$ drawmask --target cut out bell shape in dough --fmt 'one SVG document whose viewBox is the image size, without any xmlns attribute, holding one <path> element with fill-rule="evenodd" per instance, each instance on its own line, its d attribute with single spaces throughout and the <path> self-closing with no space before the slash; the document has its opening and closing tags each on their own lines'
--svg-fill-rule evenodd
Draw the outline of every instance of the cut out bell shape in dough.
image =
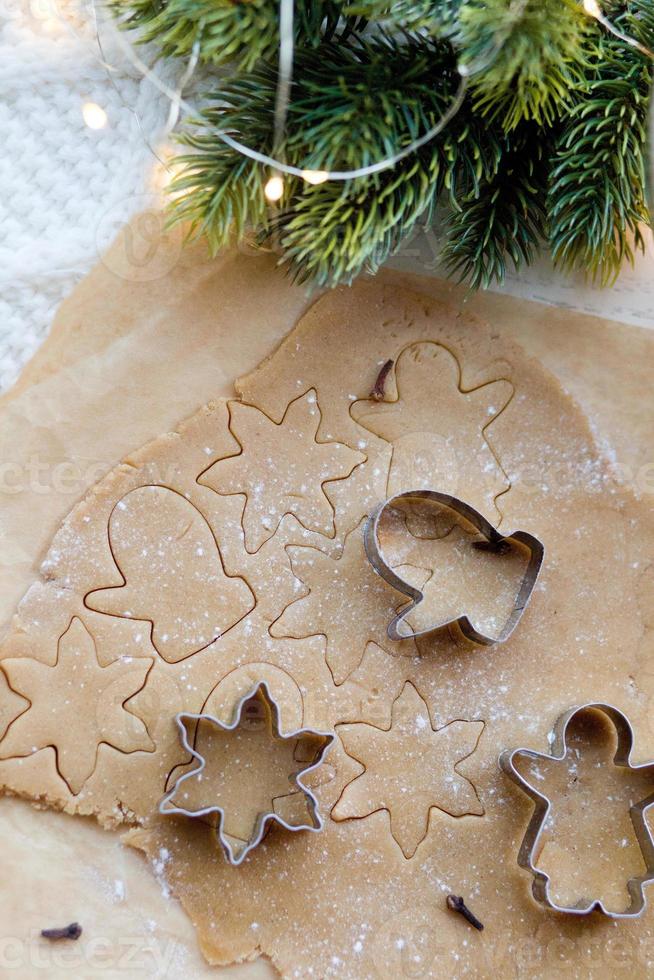
<svg viewBox="0 0 654 980">
<path fill-rule="evenodd" d="M 152 643 L 167 662 L 177 662 L 206 647 L 242 619 L 254 606 L 254 597 L 245 580 L 225 574 L 219 550 L 211 529 L 199 510 L 180 494 L 160 486 L 148 486 L 133 490 L 120 500 L 112 512 L 109 522 L 109 541 L 114 559 L 125 584 L 89 592 L 85 601 L 90 609 L 116 616 L 146 620 L 152 622 Z"/>
</svg>

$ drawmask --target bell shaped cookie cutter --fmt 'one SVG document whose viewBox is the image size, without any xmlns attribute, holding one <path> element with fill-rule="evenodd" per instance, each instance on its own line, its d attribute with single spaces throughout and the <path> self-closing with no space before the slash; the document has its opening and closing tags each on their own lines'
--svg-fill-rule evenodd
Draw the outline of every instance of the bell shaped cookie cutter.
<svg viewBox="0 0 654 980">
<path fill-rule="evenodd" d="M 487 519 L 468 503 L 447 493 L 428 489 L 417 489 L 398 493 L 389 498 L 373 510 L 364 527 L 364 545 L 367 556 L 374 570 L 386 581 L 400 592 L 410 597 L 411 602 L 405 606 L 389 624 L 387 632 L 390 639 L 399 640 L 423 636 L 455 624 L 467 639 L 481 645 L 491 645 L 504 642 L 511 636 L 526 608 L 533 592 L 544 558 L 544 546 L 538 538 L 526 531 L 515 531 L 508 535 L 501 535 Z M 497 636 L 488 635 L 476 628 L 467 612 L 454 619 L 444 620 L 421 630 L 412 630 L 405 622 L 406 618 L 424 598 L 424 593 L 411 585 L 397 575 L 385 559 L 378 535 L 380 521 L 386 510 L 401 502 L 413 499 L 424 500 L 442 505 L 464 519 L 480 533 L 488 544 L 488 550 L 500 549 L 503 544 L 518 544 L 528 549 L 530 557 L 512 611 Z"/>
<path fill-rule="evenodd" d="M 559 905 L 551 898 L 549 890 L 550 876 L 536 867 L 534 861 L 544 826 L 551 808 L 551 800 L 536 790 L 515 768 L 515 758 L 519 755 L 538 760 L 564 760 L 568 751 L 567 730 L 572 719 L 583 712 L 596 711 L 604 714 L 612 722 L 617 734 L 617 747 L 613 761 L 614 765 L 651 775 L 654 790 L 654 761 L 634 766 L 630 761 L 634 742 L 633 729 L 627 717 L 618 709 L 610 704 L 597 702 L 573 707 L 561 715 L 556 722 L 553 731 L 552 751 L 548 754 L 524 748 L 502 751 L 499 760 L 500 766 L 509 778 L 534 801 L 535 807 L 518 854 L 518 864 L 533 875 L 532 892 L 536 901 L 553 911 L 584 917 L 596 910 L 613 920 L 640 918 L 645 910 L 647 904 L 643 886 L 654 879 L 654 841 L 645 818 L 646 814 L 654 804 L 654 793 L 630 807 L 630 815 L 646 869 L 645 873 L 626 881 L 631 903 L 625 911 L 608 910 L 601 899 L 582 899 L 574 906 Z"/>
<path fill-rule="evenodd" d="M 226 858 L 231 865 L 239 866 L 245 858 L 264 838 L 273 822 L 292 832 L 303 830 L 318 832 L 323 829 L 324 821 L 320 814 L 318 800 L 312 791 L 300 779 L 319 767 L 334 740 L 335 735 L 310 728 L 296 730 L 282 735 L 280 729 L 280 714 L 278 706 L 265 682 L 259 682 L 235 704 L 231 723 L 226 724 L 211 714 L 179 712 L 175 717 L 182 745 L 198 764 L 195 768 L 179 776 L 172 788 L 159 803 L 159 812 L 164 815 L 179 814 L 194 818 L 202 817 L 214 813 L 218 814 L 216 836 Z M 225 815 L 223 806 L 210 805 L 194 810 L 174 804 L 174 798 L 185 781 L 202 773 L 207 765 L 207 759 L 190 744 L 185 722 L 207 721 L 221 731 L 228 732 L 235 730 L 241 724 L 245 707 L 256 698 L 269 716 L 272 736 L 283 741 L 297 740 L 307 736 L 322 743 L 317 750 L 312 761 L 289 776 L 289 784 L 303 793 L 306 799 L 309 822 L 292 824 L 283 819 L 272 807 L 259 813 L 249 838 L 243 847 L 236 852 L 223 828 Z"/>
</svg>

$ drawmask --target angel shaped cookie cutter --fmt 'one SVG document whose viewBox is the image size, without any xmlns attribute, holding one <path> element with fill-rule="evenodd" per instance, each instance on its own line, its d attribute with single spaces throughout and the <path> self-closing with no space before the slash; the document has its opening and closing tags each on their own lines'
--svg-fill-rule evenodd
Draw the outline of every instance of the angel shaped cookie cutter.
<svg viewBox="0 0 654 980">
<path fill-rule="evenodd" d="M 228 862 L 234 866 L 240 865 L 248 854 L 260 844 L 273 822 L 292 832 L 303 830 L 318 832 L 322 830 L 324 823 L 319 811 L 318 799 L 300 779 L 319 767 L 334 739 L 334 735 L 309 728 L 297 730 L 284 734 L 280 730 L 280 715 L 279 708 L 265 682 L 259 682 L 235 704 L 231 723 L 225 723 L 211 714 L 179 712 L 175 717 L 184 749 L 189 752 L 197 764 L 195 768 L 180 775 L 159 804 L 159 812 L 164 815 L 179 814 L 196 819 L 215 813 L 219 816 L 216 831 L 217 839 Z M 240 726 L 247 709 L 251 706 L 264 714 L 269 724 L 272 737 L 285 742 L 307 739 L 317 743 L 312 760 L 305 765 L 299 764 L 297 771 L 289 774 L 288 778 L 290 787 L 304 794 L 308 821 L 292 824 L 274 810 L 275 798 L 271 798 L 270 808 L 259 811 L 246 841 L 236 840 L 225 832 L 225 808 L 219 805 L 207 805 L 196 809 L 176 804 L 175 798 L 187 780 L 200 776 L 206 768 L 207 760 L 189 741 L 186 722 L 207 722 L 219 731 L 232 732 Z"/>
<path fill-rule="evenodd" d="M 634 742 L 633 729 L 627 717 L 618 709 L 609 703 L 586 703 L 572 708 L 558 717 L 553 730 L 552 751 L 548 754 L 524 748 L 502 751 L 499 760 L 501 768 L 536 804 L 518 854 L 518 865 L 533 874 L 532 893 L 537 902 L 554 911 L 584 917 L 595 910 L 614 920 L 640 918 L 647 905 L 643 886 L 654 879 L 654 841 L 645 818 L 647 812 L 654 804 L 654 761 L 634 766 L 630 761 Z M 570 723 L 577 715 L 589 711 L 596 711 L 605 715 L 614 726 L 617 736 L 617 747 L 613 761 L 614 765 L 651 775 L 653 791 L 651 795 L 630 807 L 630 816 L 646 870 L 644 874 L 633 877 L 626 882 L 631 904 L 623 911 L 608 910 L 600 898 L 581 899 L 574 907 L 557 904 L 550 896 L 550 876 L 535 866 L 534 860 L 545 824 L 551 809 L 551 800 L 536 790 L 515 768 L 515 756 L 522 755 L 532 759 L 563 760 L 568 752 L 567 731 Z"/>
<path fill-rule="evenodd" d="M 395 640 L 419 637 L 456 624 L 467 639 L 481 645 L 490 645 L 506 641 L 514 631 L 530 600 L 544 559 L 544 546 L 538 538 L 526 531 L 515 531 L 508 535 L 501 535 L 487 519 L 468 503 L 447 493 L 428 489 L 418 489 L 402 492 L 392 496 L 373 510 L 364 527 L 364 545 L 367 556 L 373 568 L 384 580 L 412 600 L 392 620 L 387 629 L 389 638 Z M 398 576 L 386 560 L 378 534 L 380 522 L 385 512 L 399 503 L 420 500 L 441 505 L 466 521 L 482 535 L 490 551 L 498 550 L 505 544 L 510 547 L 516 543 L 529 551 L 529 560 L 511 613 L 496 636 L 490 636 L 476 627 L 468 613 L 463 613 L 454 619 L 447 619 L 420 630 L 413 630 L 405 619 L 424 598 L 424 593 Z M 485 542 L 475 542 L 479 545 Z"/>
</svg>

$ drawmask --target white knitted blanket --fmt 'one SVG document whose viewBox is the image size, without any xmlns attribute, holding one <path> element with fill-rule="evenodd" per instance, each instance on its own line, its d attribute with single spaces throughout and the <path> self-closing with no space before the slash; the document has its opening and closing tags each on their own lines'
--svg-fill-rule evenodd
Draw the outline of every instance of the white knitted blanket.
<svg viewBox="0 0 654 980">
<path fill-rule="evenodd" d="M 8 386 L 46 333 L 57 306 L 98 259 L 121 225 L 143 206 L 161 168 L 154 153 L 161 154 L 166 138 L 169 103 L 149 82 L 143 81 L 115 42 L 113 31 L 100 30 L 102 50 L 99 46 L 91 7 L 72 6 L 78 0 L 0 0 L 0 390 Z M 107 114 L 106 126 L 95 131 L 84 123 L 82 105 L 96 102 Z"/>
</svg>

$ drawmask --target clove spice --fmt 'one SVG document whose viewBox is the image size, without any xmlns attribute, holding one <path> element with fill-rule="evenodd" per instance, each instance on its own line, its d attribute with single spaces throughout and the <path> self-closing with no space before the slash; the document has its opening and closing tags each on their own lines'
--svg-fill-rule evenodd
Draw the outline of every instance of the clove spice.
<svg viewBox="0 0 654 980">
<path fill-rule="evenodd" d="M 76 922 L 72 922 L 67 926 L 59 928 L 51 928 L 41 930 L 41 936 L 46 939 L 53 941 L 57 941 L 66 939 L 75 940 L 79 939 L 82 933 L 82 927 Z"/>
<path fill-rule="evenodd" d="M 473 546 L 476 550 L 488 552 L 500 555 L 506 555 L 511 549 L 511 545 L 504 540 L 481 540 L 473 542 Z"/>
<path fill-rule="evenodd" d="M 464 902 L 463 897 L 451 894 L 447 896 L 446 903 L 448 909 L 455 911 L 462 915 L 473 927 L 479 931 L 483 931 L 484 927 L 480 920 L 473 914 Z"/>
<path fill-rule="evenodd" d="M 394 364 L 393 360 L 389 359 L 384 364 L 379 372 L 372 390 L 370 394 L 370 398 L 379 401 L 383 400 L 385 395 L 385 385 L 389 374 Z"/>
</svg>

